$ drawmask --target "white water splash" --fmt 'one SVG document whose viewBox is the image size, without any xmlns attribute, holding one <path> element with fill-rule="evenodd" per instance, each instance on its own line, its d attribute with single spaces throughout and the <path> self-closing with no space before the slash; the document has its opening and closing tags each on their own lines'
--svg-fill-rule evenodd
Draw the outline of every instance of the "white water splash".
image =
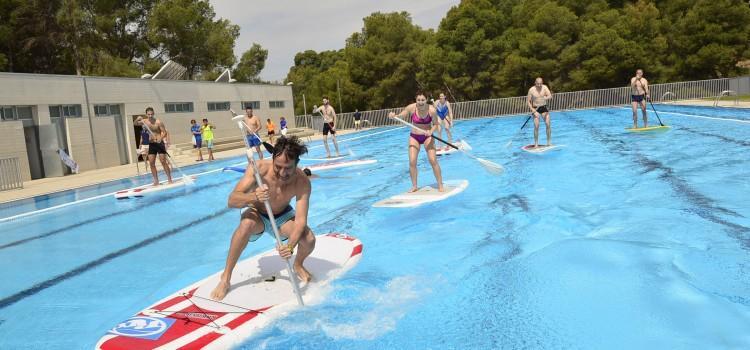
<svg viewBox="0 0 750 350">
<path fill-rule="evenodd" d="M 315 312 L 314 319 L 312 323 L 308 317 L 307 322 L 293 321 L 283 321 L 279 323 L 280 328 L 292 333 L 300 332 L 305 333 L 318 332 L 322 331 L 325 335 L 335 340 L 344 339 L 373 340 L 395 329 L 398 321 L 408 312 L 410 306 L 430 292 L 428 288 L 422 287 L 415 276 L 401 276 L 388 281 L 383 288 L 371 288 L 363 291 L 354 299 L 339 299 L 331 302 L 341 308 L 348 310 L 344 321 L 341 312 L 335 312 L 322 314 Z M 359 310 L 352 320 L 352 310 Z"/>
</svg>

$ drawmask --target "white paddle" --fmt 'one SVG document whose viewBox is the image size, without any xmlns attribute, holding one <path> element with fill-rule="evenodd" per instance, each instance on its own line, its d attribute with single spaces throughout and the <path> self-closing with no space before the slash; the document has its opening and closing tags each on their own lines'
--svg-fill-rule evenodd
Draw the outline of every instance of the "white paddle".
<svg viewBox="0 0 750 350">
<path fill-rule="evenodd" d="M 258 186 L 264 186 L 259 170 L 253 156 L 251 147 L 244 136 L 245 135 L 246 125 L 243 115 L 236 115 L 231 119 L 236 122 L 243 136 L 246 147 L 246 153 L 249 164 L 253 167 L 256 182 Z M 285 258 L 291 282 L 299 305 L 304 306 L 295 272 L 294 272 L 291 260 Z M 265 200 L 264 203 L 267 215 L 271 224 L 274 235 L 278 246 L 282 246 L 279 232 L 269 200 Z M 248 128 L 247 132 L 251 132 Z M 234 115 L 233 111 L 230 112 Z"/>
<path fill-rule="evenodd" d="M 434 135 L 430 136 L 442 142 L 455 149 L 460 151 L 471 158 L 477 161 L 488 171 L 494 174 L 501 174 L 504 170 L 501 165 L 485 159 L 477 157 L 462 148 L 460 148 Z M 412 124 L 401 119 L 396 116 L 392 117 L 402 123 L 412 128 L 421 131 L 425 131 L 419 128 Z"/>
</svg>

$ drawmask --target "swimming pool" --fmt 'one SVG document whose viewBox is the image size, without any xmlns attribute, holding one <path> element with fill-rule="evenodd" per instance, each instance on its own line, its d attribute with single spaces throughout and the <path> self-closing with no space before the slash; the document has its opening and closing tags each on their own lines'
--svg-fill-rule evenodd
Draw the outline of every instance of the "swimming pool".
<svg viewBox="0 0 750 350">
<path fill-rule="evenodd" d="M 380 162 L 370 167 L 342 169 L 320 174 L 337 178 L 314 180 L 309 222 L 315 232 L 342 231 L 357 235 L 364 244 L 364 256 L 358 266 L 332 284 L 324 301 L 289 315 L 249 339 L 242 348 L 457 348 L 750 348 L 750 189 L 748 160 L 750 111 L 702 107 L 658 106 L 662 120 L 673 128 L 667 133 L 629 134 L 623 129 L 632 123 L 629 109 L 615 108 L 553 113 L 554 141 L 565 148 L 539 156 L 518 149 L 532 138 L 529 125 L 507 150 L 505 145 L 522 124 L 526 116 L 461 121 L 456 132 L 472 145 L 474 155 L 504 164 L 506 172 L 492 177 L 468 157 L 457 153 L 440 159 L 445 179 L 469 179 L 469 189 L 454 198 L 413 209 L 371 208 L 373 202 L 409 188 L 405 128 L 383 128 L 339 137 L 343 149 Z M 240 176 L 233 172 L 215 172 L 200 177 L 197 186 L 141 200 L 116 201 L 109 196 L 0 224 L 0 348 L 89 349 L 113 325 L 167 295 L 222 268 L 231 234 L 238 221 L 238 210 L 226 208 L 227 195 Z M 274 243 L 267 237 L 247 247 L 243 258 L 271 248 Z M 420 154 L 420 185 L 434 182 L 428 165 Z M 325 154 L 317 141 L 309 157 Z"/>
</svg>

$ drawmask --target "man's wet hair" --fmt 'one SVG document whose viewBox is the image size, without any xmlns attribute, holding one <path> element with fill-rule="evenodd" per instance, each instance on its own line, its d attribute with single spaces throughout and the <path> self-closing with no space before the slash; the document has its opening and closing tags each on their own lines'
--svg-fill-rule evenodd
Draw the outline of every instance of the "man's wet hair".
<svg viewBox="0 0 750 350">
<path fill-rule="evenodd" d="M 286 137 L 280 137 L 274 145 L 273 158 L 275 158 L 282 155 L 286 155 L 288 159 L 294 160 L 295 162 L 299 162 L 300 156 L 307 153 L 308 149 L 297 136 L 288 136 Z"/>
<path fill-rule="evenodd" d="M 154 109 L 151 107 L 147 107 L 145 110 L 146 113 L 150 112 L 148 111 L 154 112 Z"/>
</svg>

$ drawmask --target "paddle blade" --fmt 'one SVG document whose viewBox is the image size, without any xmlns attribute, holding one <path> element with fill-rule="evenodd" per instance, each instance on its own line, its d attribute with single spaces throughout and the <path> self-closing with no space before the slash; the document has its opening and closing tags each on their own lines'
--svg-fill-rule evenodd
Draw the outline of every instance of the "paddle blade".
<svg viewBox="0 0 750 350">
<path fill-rule="evenodd" d="M 483 167 L 484 168 L 491 173 L 496 174 L 501 174 L 504 170 L 504 169 L 501 165 L 485 159 L 479 158 L 475 158 Z"/>
<path fill-rule="evenodd" d="M 264 141 L 263 143 L 262 143 L 265 149 L 272 155 L 274 154 L 275 150 L 274 146 L 269 143 Z"/>
<path fill-rule="evenodd" d="M 186 185 L 190 186 L 195 184 L 195 182 L 190 176 L 184 175 L 183 176 L 183 181 Z"/>
</svg>

